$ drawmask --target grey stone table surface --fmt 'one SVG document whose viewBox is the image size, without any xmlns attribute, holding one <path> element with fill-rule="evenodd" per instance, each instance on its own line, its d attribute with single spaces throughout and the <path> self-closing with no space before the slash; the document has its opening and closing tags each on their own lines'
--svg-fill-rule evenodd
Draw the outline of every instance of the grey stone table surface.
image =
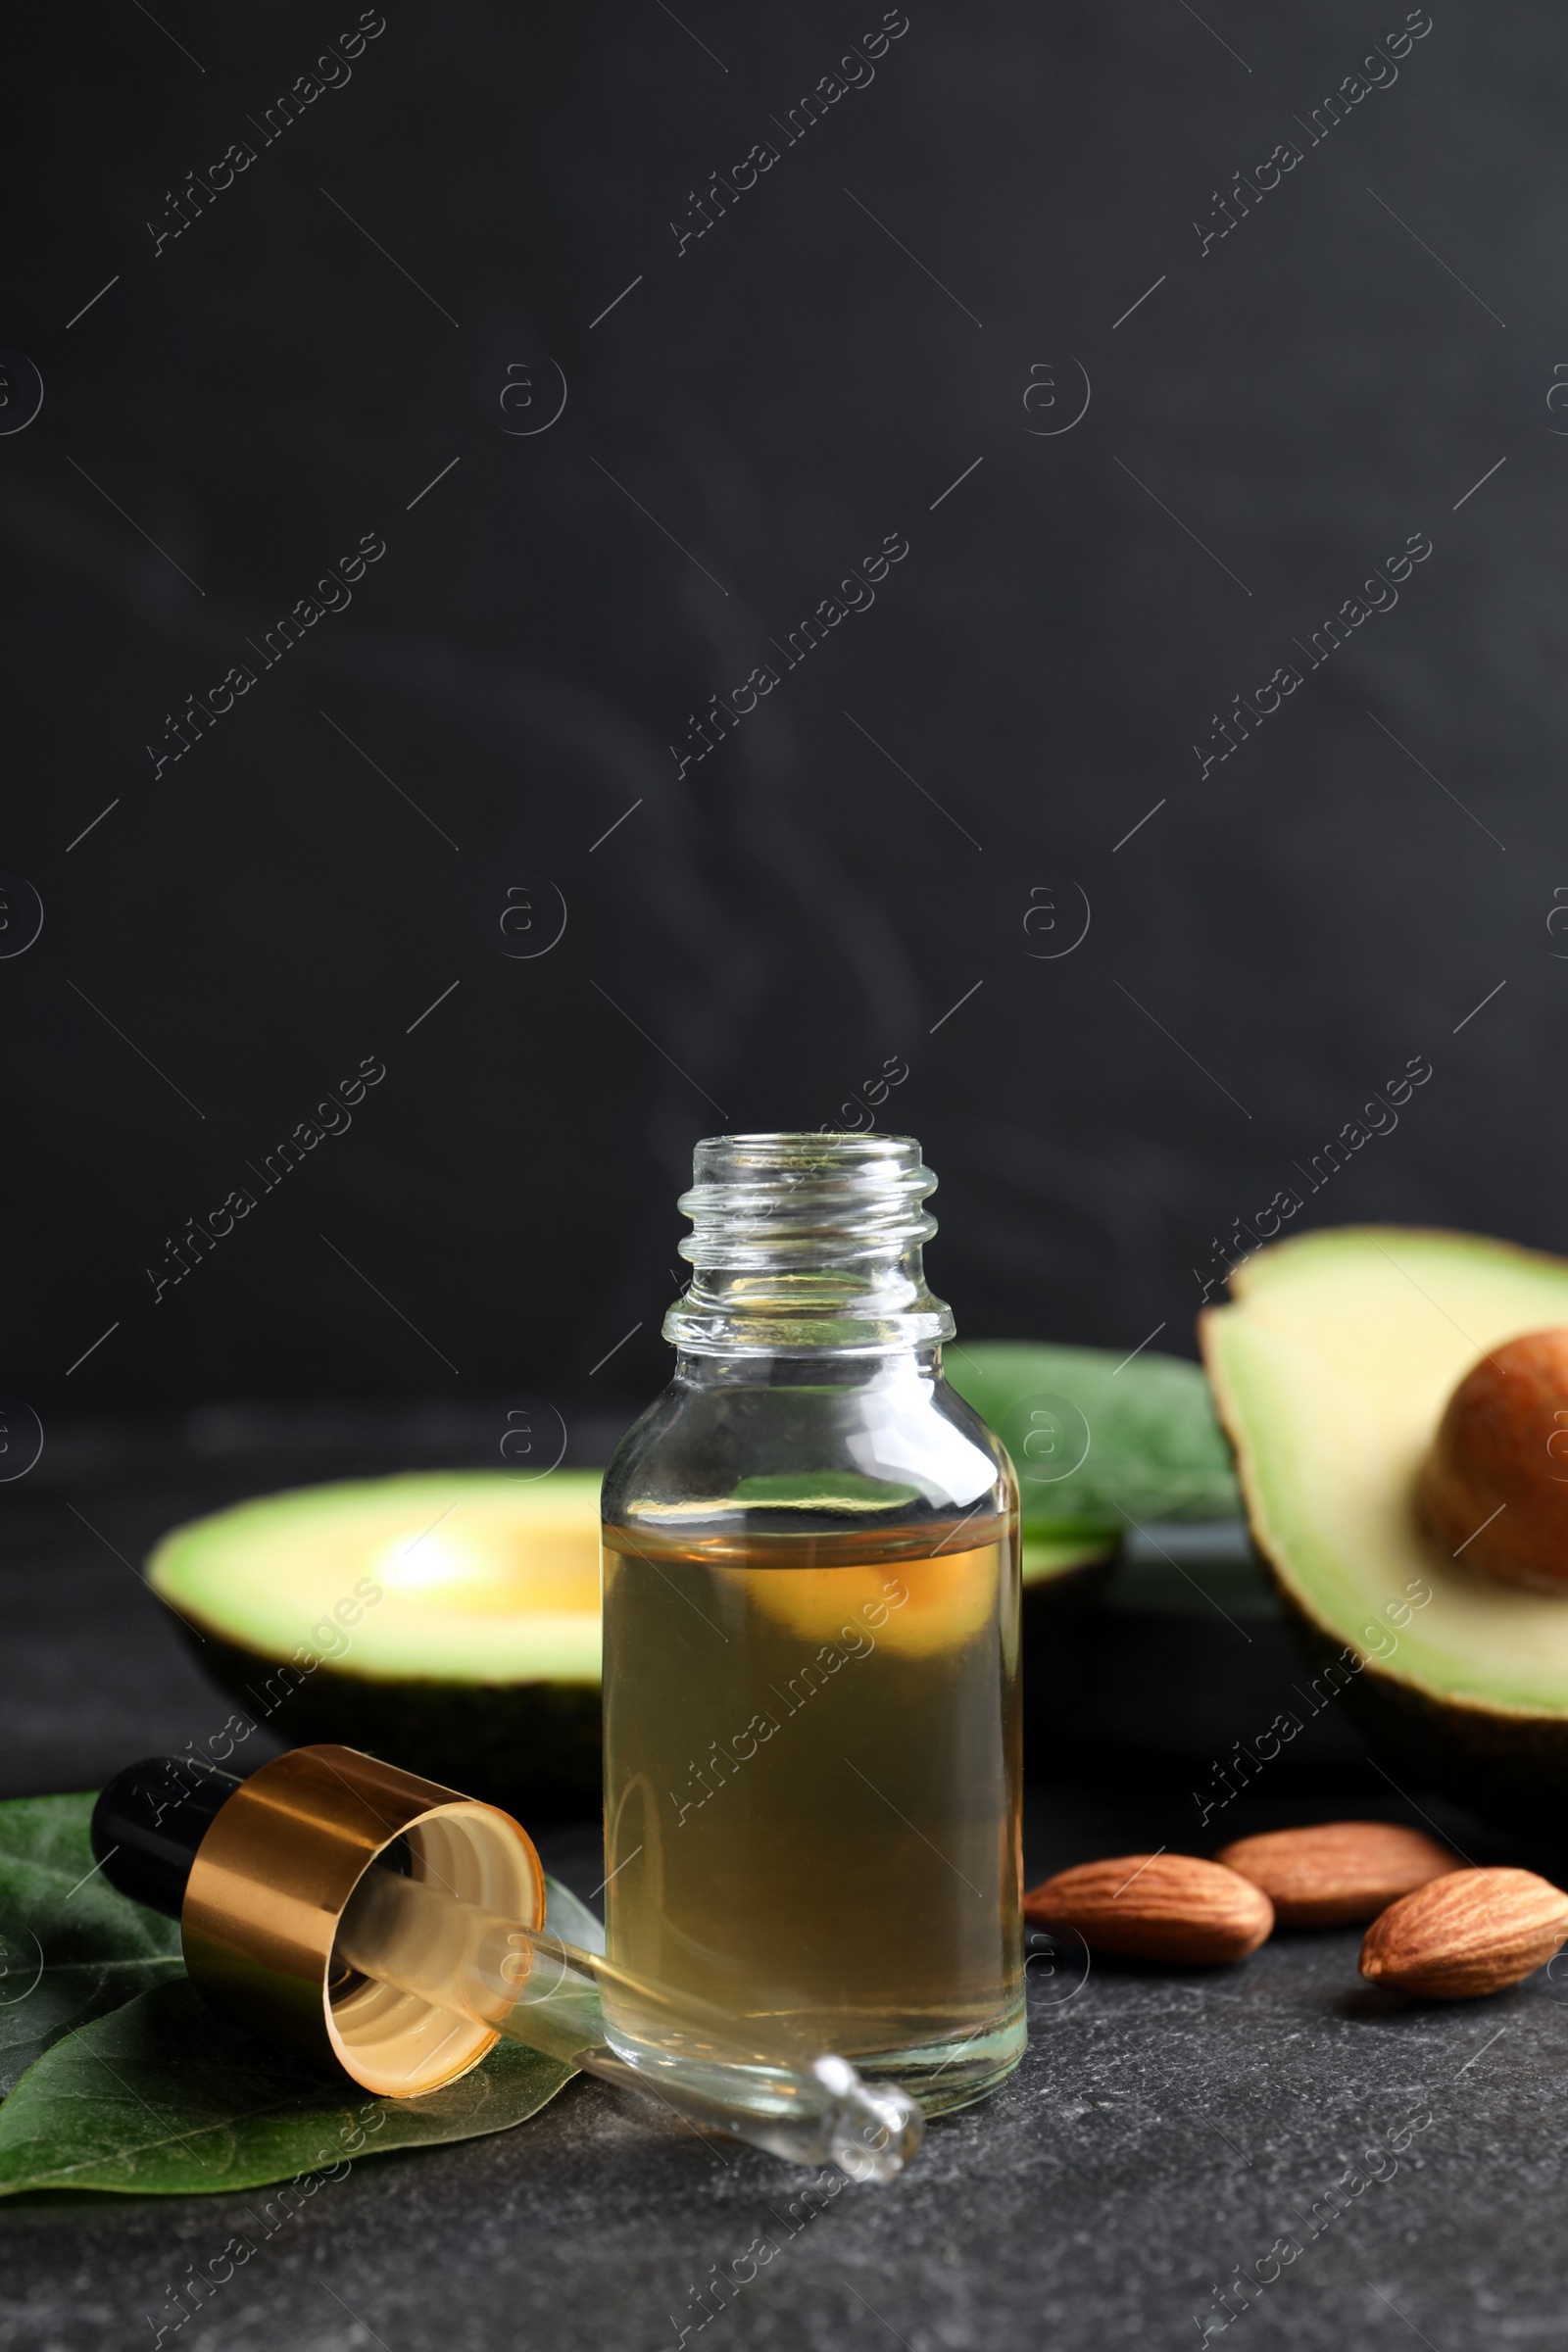
<svg viewBox="0 0 1568 2352">
<path fill-rule="evenodd" d="M 1404 2006 L 1360 1984 L 1354 1933 L 1278 1937 L 1239 1970 L 1182 1972 L 1082 1965 L 1047 1949 L 1030 1965 L 1030 2046 L 1019 2073 L 987 2104 L 932 2127 L 918 2163 L 887 2189 L 852 2185 L 697 2135 L 580 2078 L 519 2130 L 446 2148 L 360 2161 L 276 2230 L 168 2342 L 190 2352 L 647 2352 L 696 2341 L 759 2348 L 906 2346 L 906 2352 L 1232 2343 L 1256 2347 L 1551 2345 L 1568 2342 L 1568 2249 L 1560 2227 L 1568 2149 L 1568 1987 L 1545 1974 L 1484 2003 Z M 127 1571 L 163 1525 L 234 1494 L 305 1478 L 409 1462 L 423 1442 L 406 1426 L 381 1434 L 340 1429 L 333 1447 L 191 1440 L 83 1445 L 7 1497 L 0 1595 L 9 1631 L 0 1736 L 0 1794 L 90 1785 L 131 1754 L 200 1737 L 216 1702 L 165 1617 Z M 113 2352 L 155 2343 L 177 2285 L 245 2230 L 251 2195 L 204 2198 L 29 2197 L 0 2205 L 0 2352 Z M 1142 1741 L 1112 1721 L 1090 1765 L 1041 1744 L 1052 1774 L 1031 1779 L 1025 1840 L 1031 1876 L 1094 1854 L 1210 1844 L 1195 1836 L 1192 1754 L 1255 1718 L 1273 1629 L 1254 1623 L 1245 1660 L 1170 1625 L 1128 1622 L 1127 1682 L 1163 1657 L 1168 1708 L 1141 1711 Z M 1319 1769 L 1239 1799 L 1220 1834 L 1331 1814 L 1431 1815 L 1477 1859 L 1502 1850 L 1463 1817 L 1390 1788 L 1345 1736 Z M 601 1876 L 596 1826 L 558 1823 L 540 1837 L 547 1863 L 586 1895 Z M 455 1449 L 451 1429 L 426 1435 L 425 1459 Z"/>
</svg>

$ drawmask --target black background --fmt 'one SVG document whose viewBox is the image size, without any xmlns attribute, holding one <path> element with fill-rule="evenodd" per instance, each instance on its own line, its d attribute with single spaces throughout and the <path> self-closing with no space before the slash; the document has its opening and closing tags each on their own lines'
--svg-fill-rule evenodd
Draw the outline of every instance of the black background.
<svg viewBox="0 0 1568 2352">
<path fill-rule="evenodd" d="M 659 1383 L 692 1142 L 704 1132 L 823 1123 L 891 1055 L 910 1067 L 883 1121 L 918 1135 L 942 1182 L 931 1272 L 967 1333 L 1189 1348 L 1200 1268 L 1414 1054 L 1435 1067 L 1397 1125 L 1308 1200 L 1299 1223 L 1390 1216 L 1567 1247 L 1553 893 L 1568 877 L 1562 803 L 1568 437 L 1545 399 L 1568 350 L 1562 19 L 1546 6 L 1443 7 L 1385 86 L 1312 145 L 1302 122 L 1405 17 L 1401 6 L 911 5 L 908 31 L 794 145 L 777 125 L 881 10 L 629 6 L 389 8 L 351 74 L 269 145 L 250 125 L 358 14 L 293 5 L 241 14 L 166 4 L 27 11 L 13 24 L 3 166 L 10 261 L 0 338 L 42 370 L 42 413 L 0 445 L 9 786 L 0 861 L 43 896 L 42 936 L 0 969 L 10 1131 L 4 1384 L 45 1414 L 184 1407 L 235 1396 L 646 1395 Z M 1419 530 L 1435 554 L 1239 753 L 1200 780 L 1194 743 Z M 353 1116 L 157 1305 L 148 1270 L 367 1055 L 388 1072 Z M 890 532 L 911 552 L 710 759 L 676 774 L 689 712 L 735 685 Z M 368 531 L 386 556 L 186 757 L 155 773 L 147 745 Z M 548 956 L 510 959 L 480 930 L 486 893 L 517 876 L 558 886 L 570 919 Z M 565 413 L 531 438 L 500 431 L 480 372 L 545 353 L 564 374 Z M 147 222 L 240 137 L 257 161 L 156 254 Z M 1204 254 L 1218 189 L 1294 136 L 1301 164 Z M 695 191 L 770 137 L 779 162 L 681 253 Z"/>
<path fill-rule="evenodd" d="M 779 126 L 882 9 L 393 1 L 351 74 L 269 144 L 261 118 L 359 10 L 97 0 L 12 12 L 0 83 L 1 345 L 42 370 L 42 412 L 0 439 L 5 784 L 0 867 L 42 894 L 42 935 L 0 962 L 6 1194 L 0 1387 L 41 1412 L 50 1442 L 8 1504 L 0 1787 L 78 1788 L 139 1752 L 208 1742 L 225 1710 L 132 1565 L 169 1522 L 263 1487 L 477 1455 L 506 1397 L 554 1400 L 584 1462 L 659 1384 L 693 1140 L 722 1129 L 822 1124 L 890 1059 L 909 1070 L 877 1116 L 920 1137 L 942 1181 L 930 1269 L 962 1333 L 1188 1348 L 1202 1279 L 1283 1187 L 1306 1193 L 1297 1225 L 1377 1217 L 1470 1226 L 1568 1250 L 1559 1049 L 1568 902 L 1568 165 L 1561 8 L 1433 0 L 1432 31 L 1324 137 L 1301 126 L 1405 15 L 1403 3 L 909 0 L 909 30 L 794 144 Z M 1547 2336 L 1562 2311 L 1559 1985 L 1396 2018 L 1357 1990 L 1352 1936 L 1279 1939 L 1223 1983 L 1106 1969 L 1071 2003 L 1033 1969 L 1027 2068 L 986 2107 L 943 2126 L 903 2183 L 847 2193 L 736 2324 L 749 2344 L 1176 2342 L 1421 2087 L 1433 2130 L 1248 2323 L 1260 2347 Z M 667 2344 L 696 2287 L 768 2223 L 778 2175 L 574 2084 L 530 2131 L 357 2171 L 191 2334 L 236 2346 Z M 1028 1871 L 1192 1837 L 1188 1786 L 1257 1720 L 1278 1628 L 1221 1628 L 1123 1615 L 1123 1664 L 1080 1692 L 1138 1788 L 1033 1786 Z M 243 2219 L 230 2198 L 11 2207 L 8 2324 L 23 2343 L 129 2345 Z M 708 760 L 676 771 L 690 712 L 736 685 L 891 532 L 910 553 Z M 1199 774 L 1214 712 L 1262 684 L 1415 531 L 1435 552 L 1237 755 Z M 153 772 L 168 714 L 209 689 L 368 532 L 387 554 L 184 758 Z M 1226 1830 L 1409 1806 L 1345 1733 L 1310 1791 L 1273 1782 Z M 491 893 L 523 879 L 564 894 L 565 935 L 532 961 L 503 956 L 480 925 Z M 387 1075 L 273 1192 L 247 1174 L 368 1056 Z M 506 434 L 480 384 L 547 354 L 565 378 L 565 412 L 534 436 Z M 1318 1193 L 1298 1172 L 1415 1055 L 1433 1077 Z M 168 1242 L 245 1184 L 257 1207 L 155 1305 Z M 1301 163 L 1204 255 L 1218 191 L 1295 137 Z M 681 254 L 696 190 L 772 137 L 779 162 Z M 243 138 L 257 160 L 155 255 L 172 195 Z M 590 1895 L 604 1868 L 587 1825 L 551 1833 L 546 1858 Z"/>
</svg>

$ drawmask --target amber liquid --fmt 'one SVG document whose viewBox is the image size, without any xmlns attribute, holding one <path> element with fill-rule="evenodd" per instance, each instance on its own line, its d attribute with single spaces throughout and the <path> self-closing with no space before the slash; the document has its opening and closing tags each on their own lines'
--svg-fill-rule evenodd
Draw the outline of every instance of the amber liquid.
<svg viewBox="0 0 1568 2352">
<path fill-rule="evenodd" d="M 880 1536 L 716 1538 L 693 1544 L 605 1528 L 604 1599 L 609 1952 L 622 1965 L 741 2017 L 779 2021 L 797 2036 L 901 2080 L 932 2109 L 976 2097 L 1014 2063 L 1022 2046 L 1016 1528 L 999 1519 Z"/>
</svg>

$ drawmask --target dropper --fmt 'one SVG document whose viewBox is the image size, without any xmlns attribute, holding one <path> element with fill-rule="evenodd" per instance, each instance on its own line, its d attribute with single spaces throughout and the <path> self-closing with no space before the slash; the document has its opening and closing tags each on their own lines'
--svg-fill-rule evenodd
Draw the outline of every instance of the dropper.
<svg viewBox="0 0 1568 2352">
<path fill-rule="evenodd" d="M 843 2057 L 813 2053 L 770 2023 L 765 2030 L 655 1984 L 555 1935 L 456 1899 L 444 1889 L 375 1863 L 363 1876 L 339 1923 L 334 1957 L 362 1977 L 417 1996 L 451 2016 L 475 2021 L 622 2088 L 657 2098 L 699 2127 L 727 2133 L 802 2165 L 837 2164 L 853 2180 L 885 2181 L 901 2171 L 921 2142 L 922 2119 L 915 2104 L 894 2085 L 867 2085 Z"/>
<path fill-rule="evenodd" d="M 292 2043 L 384 2096 L 417 2097 L 466 2073 L 503 2034 L 664 2106 L 700 2130 L 734 2136 L 800 2165 L 835 2164 L 855 2181 L 889 2181 L 917 2152 L 924 2126 L 918 2106 L 893 2083 L 866 2083 L 845 2058 L 813 2048 L 777 2020 L 737 2017 L 634 1973 L 546 1929 L 544 1874 L 528 1836 L 512 1816 L 344 1747 L 291 1749 L 243 1781 L 188 1759 L 149 1758 L 117 1775 L 96 1803 L 91 1837 L 106 1877 L 123 1892 L 180 1919 L 187 1971 L 211 2004 L 243 2026 Z"/>
</svg>

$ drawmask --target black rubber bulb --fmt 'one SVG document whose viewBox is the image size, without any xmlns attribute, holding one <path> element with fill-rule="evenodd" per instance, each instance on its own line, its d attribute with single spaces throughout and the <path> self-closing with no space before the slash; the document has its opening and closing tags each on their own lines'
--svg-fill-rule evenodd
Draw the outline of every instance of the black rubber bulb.
<svg viewBox="0 0 1568 2352">
<path fill-rule="evenodd" d="M 99 1794 L 91 1819 L 91 1846 L 105 1878 L 123 1895 L 178 1919 L 181 1913 L 187 1883 L 196 1852 L 214 1819 L 241 1784 L 240 1779 L 198 1760 L 152 1756 L 127 1767 L 116 1775 Z"/>
</svg>

